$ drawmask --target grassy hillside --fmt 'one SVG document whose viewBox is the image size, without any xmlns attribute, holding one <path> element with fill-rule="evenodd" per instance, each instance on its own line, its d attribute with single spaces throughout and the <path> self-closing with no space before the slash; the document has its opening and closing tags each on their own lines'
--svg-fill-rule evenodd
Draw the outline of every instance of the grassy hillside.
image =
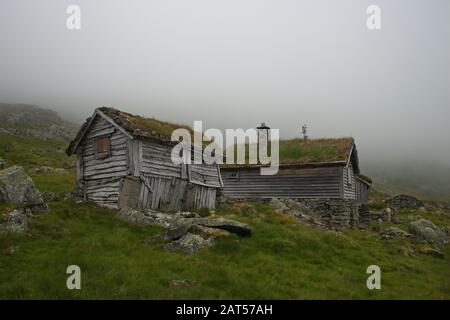
<svg viewBox="0 0 450 320">
<path fill-rule="evenodd" d="M 126 299 L 331 299 L 450 299 L 450 249 L 445 247 L 445 258 L 423 255 L 409 256 L 413 249 L 422 246 L 420 242 L 399 239 L 386 241 L 380 239 L 376 233 L 350 230 L 340 233 L 318 230 L 299 224 L 287 216 L 275 213 L 266 205 L 256 203 L 242 204 L 216 213 L 221 216 L 245 222 L 253 227 L 254 235 L 244 238 L 233 236 L 220 239 L 215 246 L 192 255 L 163 252 L 163 242 L 147 244 L 145 239 L 160 232 L 160 227 L 135 227 L 116 218 L 114 211 L 99 208 L 93 205 L 76 205 L 72 203 L 56 202 L 50 204 L 52 212 L 35 218 L 27 235 L 0 238 L 0 298 L 31 299 L 45 298 Z M 66 267 L 73 264 L 80 265 L 82 272 L 82 291 L 70 291 L 66 289 Z M 373 264 L 380 265 L 382 272 L 382 290 L 371 291 L 366 288 L 366 267 Z M 191 280 L 187 286 L 177 286 L 173 280 Z M 440 225 L 449 223 L 449 219 L 441 217 L 434 221 Z"/>
<path fill-rule="evenodd" d="M 67 146 L 67 142 L 60 140 L 48 140 L 44 141 L 40 139 L 31 137 L 22 137 L 0 133 L 0 157 L 6 161 L 6 166 L 18 165 L 23 166 L 28 173 L 32 178 L 40 191 L 49 191 L 59 193 L 72 190 L 75 186 L 75 171 L 74 167 L 75 161 L 75 157 L 67 157 L 64 151 Z M 65 168 L 68 170 L 67 174 L 32 174 L 30 168 L 47 166 L 59 168 Z"/>
<path fill-rule="evenodd" d="M 193 255 L 164 252 L 164 242 L 145 243 L 145 239 L 160 232 L 160 228 L 155 226 L 139 227 L 131 225 L 117 218 L 114 211 L 87 204 L 59 201 L 50 203 L 50 213 L 37 215 L 31 220 L 30 229 L 25 235 L 0 236 L 0 299 L 193 299 L 395 299 L 450 299 L 450 251 L 448 245 L 444 250 L 444 258 L 422 254 L 412 255 L 424 246 L 420 242 L 401 239 L 381 240 L 376 232 L 349 230 L 339 233 L 314 229 L 298 223 L 287 216 L 276 213 L 268 206 L 260 203 L 242 204 L 216 211 L 216 215 L 244 222 L 253 228 L 253 235 L 245 238 L 234 236 L 218 239 L 216 245 Z M 1 134 L 0 139 L 0 156 L 6 160 L 8 165 L 17 164 L 29 169 L 36 166 L 71 167 L 72 160 L 63 154 L 66 144 L 60 141 L 18 137 Z M 40 191 L 67 192 L 74 187 L 75 176 L 73 168 L 66 174 L 34 174 L 32 177 Z M 373 264 L 380 265 L 382 272 L 382 290 L 372 292 L 366 288 L 366 268 Z M 73 264 L 81 266 L 82 291 L 69 291 L 66 287 L 66 267 Z M 450 225 L 449 212 L 435 212 L 427 214 L 419 213 L 439 226 Z M 0 216 L 8 210 L 9 204 L 1 203 Z M 185 286 L 178 285 L 174 280 L 189 280 Z M 412 212 L 402 212 L 400 216 L 404 218 Z"/>
</svg>

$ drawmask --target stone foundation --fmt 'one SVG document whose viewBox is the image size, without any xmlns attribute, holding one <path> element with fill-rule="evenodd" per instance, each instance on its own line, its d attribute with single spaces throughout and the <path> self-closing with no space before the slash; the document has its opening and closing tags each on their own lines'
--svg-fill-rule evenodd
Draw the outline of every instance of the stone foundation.
<svg viewBox="0 0 450 320">
<path fill-rule="evenodd" d="M 373 220 L 373 218 L 370 211 L 369 212 L 369 207 L 366 205 L 362 205 L 358 207 L 359 223 L 363 225 L 367 225 L 371 223 Z"/>
<path fill-rule="evenodd" d="M 345 199 L 298 199 L 297 201 L 301 203 L 308 208 L 314 212 L 323 223 L 328 224 L 333 226 L 344 227 L 357 227 L 359 218 L 357 205 L 355 200 Z"/>
<path fill-rule="evenodd" d="M 358 206 L 355 200 L 347 199 L 334 199 L 330 198 L 320 199 L 304 199 L 282 198 L 260 199 L 229 199 L 219 190 L 216 196 L 216 208 L 226 208 L 228 204 L 249 201 L 255 201 L 270 202 L 271 199 L 277 199 L 285 205 L 287 205 L 286 209 L 291 208 L 295 211 L 306 211 L 295 207 L 292 202 L 297 202 L 309 212 L 303 212 L 304 214 L 312 216 L 317 219 L 323 224 L 335 227 L 357 227 L 360 222 Z"/>
</svg>

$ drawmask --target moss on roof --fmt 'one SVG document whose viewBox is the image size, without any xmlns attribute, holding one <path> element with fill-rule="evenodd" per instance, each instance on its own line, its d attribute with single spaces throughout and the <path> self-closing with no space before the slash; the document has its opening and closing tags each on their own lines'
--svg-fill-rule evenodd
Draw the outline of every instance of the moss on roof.
<svg viewBox="0 0 450 320">
<path fill-rule="evenodd" d="M 329 138 L 325 139 L 304 140 L 300 139 L 282 140 L 280 142 L 279 155 L 281 164 L 293 164 L 316 163 L 343 161 L 347 161 L 354 143 L 354 138 L 343 138 L 333 139 Z"/>
<path fill-rule="evenodd" d="M 154 118 L 146 118 L 128 113 L 113 108 L 103 107 L 98 109 L 114 120 L 117 124 L 123 128 L 133 136 L 153 138 L 162 141 L 167 142 L 171 141 L 171 135 L 174 130 L 182 128 L 188 130 L 193 135 L 193 129 L 186 125 L 177 124 L 165 121 L 158 120 Z"/>
<path fill-rule="evenodd" d="M 194 132 L 192 128 L 186 125 L 177 124 L 152 118 L 146 118 L 128 113 L 109 107 L 103 107 L 96 109 L 96 113 L 86 120 L 79 131 L 76 138 L 70 143 L 66 151 L 67 154 L 70 155 L 76 152 L 76 147 L 78 143 L 83 137 L 90 124 L 93 117 L 97 116 L 97 110 L 113 120 L 116 124 L 122 128 L 132 136 L 136 137 L 152 139 L 164 143 L 172 143 L 171 138 L 172 132 L 176 129 L 182 128 L 189 131 L 193 140 L 194 136 Z"/>
<path fill-rule="evenodd" d="M 350 137 L 346 138 L 333 138 L 306 140 L 300 139 L 280 140 L 279 145 L 279 163 L 282 165 L 299 165 L 325 163 L 344 162 L 348 160 L 354 144 L 354 139 Z M 253 166 L 245 164 L 246 165 L 223 165 L 226 167 L 232 167 Z M 249 153 L 249 149 L 247 144 L 245 158 L 248 163 Z M 235 160 L 237 157 L 235 145 Z"/>
</svg>

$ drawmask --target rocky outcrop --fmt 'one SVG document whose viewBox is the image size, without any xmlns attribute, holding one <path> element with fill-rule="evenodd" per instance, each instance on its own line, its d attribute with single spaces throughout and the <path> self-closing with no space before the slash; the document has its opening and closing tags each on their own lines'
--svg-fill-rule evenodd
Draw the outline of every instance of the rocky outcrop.
<svg viewBox="0 0 450 320">
<path fill-rule="evenodd" d="M 169 243 L 164 246 L 165 250 L 170 251 L 188 253 L 193 253 L 202 249 L 213 245 L 213 238 L 208 238 L 206 239 L 198 235 L 187 233 L 179 239 L 175 241 Z"/>
<path fill-rule="evenodd" d="M 381 238 L 384 240 L 388 240 L 394 238 L 411 238 L 413 235 L 403 230 L 396 227 L 389 227 L 381 232 Z"/>
<path fill-rule="evenodd" d="M 14 166 L 0 171 L 0 201 L 31 208 L 36 211 L 45 211 L 48 209 L 39 192 L 36 188 L 31 178 L 27 175 L 22 167 Z"/>
<path fill-rule="evenodd" d="M 425 219 L 419 219 L 421 220 L 414 221 L 409 224 L 409 232 L 414 235 L 417 239 L 426 241 L 432 244 L 443 244 L 448 242 L 448 237 L 444 231 L 438 229 L 438 227 L 430 221 Z"/>
<path fill-rule="evenodd" d="M 0 224 L 0 234 L 11 233 L 17 234 L 21 234 L 26 232 L 28 228 L 28 219 L 24 209 L 16 209 L 9 213 L 8 213 L 4 222 Z"/>
<path fill-rule="evenodd" d="M 208 228 L 219 229 L 223 230 L 243 236 L 247 236 L 251 235 L 251 229 L 247 225 L 233 220 L 229 220 L 221 218 L 193 218 L 188 220 L 191 224 Z"/>
<path fill-rule="evenodd" d="M 118 213 L 119 217 L 129 222 L 142 225 L 155 224 L 162 226 L 166 229 L 160 234 L 154 237 L 147 239 L 148 242 L 159 240 L 170 241 L 164 248 L 169 251 L 175 251 L 188 253 L 192 253 L 208 246 L 212 245 L 217 237 L 225 236 L 230 233 L 234 233 L 243 236 L 250 236 L 252 231 L 247 225 L 233 220 L 212 217 L 204 218 L 200 217 L 197 213 L 191 212 L 163 213 L 152 210 L 141 211 L 132 209 L 127 210 L 122 210 Z"/>
</svg>

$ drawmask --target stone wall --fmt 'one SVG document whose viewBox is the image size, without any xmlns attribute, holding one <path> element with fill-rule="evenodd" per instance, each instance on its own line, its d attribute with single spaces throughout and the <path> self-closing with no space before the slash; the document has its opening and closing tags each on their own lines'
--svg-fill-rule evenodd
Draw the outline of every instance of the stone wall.
<svg viewBox="0 0 450 320">
<path fill-rule="evenodd" d="M 302 214 L 313 216 L 326 225 L 337 227 L 357 227 L 359 224 L 359 215 L 357 202 L 353 199 L 336 199 L 332 198 L 316 199 L 305 199 L 283 198 L 259 199 L 228 199 L 219 188 L 216 199 L 216 208 L 226 208 L 229 204 L 250 201 L 255 201 L 270 202 L 272 205 L 272 200 L 276 199 L 282 202 L 286 206 L 285 209 L 291 209 L 295 211 L 301 211 Z M 307 210 L 304 210 L 292 204 L 294 203 L 298 203 Z M 283 208 L 276 208 L 279 209 L 283 212 Z"/>
<path fill-rule="evenodd" d="M 301 203 L 318 215 L 321 221 L 325 223 L 333 226 L 346 227 L 357 227 L 359 218 L 357 205 L 355 200 L 347 199 L 298 199 L 297 201 Z"/>
<path fill-rule="evenodd" d="M 393 208 L 400 209 L 409 208 L 407 209 L 413 208 L 417 208 L 424 205 L 423 204 L 422 202 L 416 198 L 408 195 L 398 195 L 386 201 L 386 202 L 389 206 Z"/>
<path fill-rule="evenodd" d="M 363 225 L 367 225 L 371 223 L 373 220 L 373 218 L 370 211 L 369 212 L 369 207 L 366 205 L 362 205 L 358 207 L 359 223 Z"/>
</svg>

